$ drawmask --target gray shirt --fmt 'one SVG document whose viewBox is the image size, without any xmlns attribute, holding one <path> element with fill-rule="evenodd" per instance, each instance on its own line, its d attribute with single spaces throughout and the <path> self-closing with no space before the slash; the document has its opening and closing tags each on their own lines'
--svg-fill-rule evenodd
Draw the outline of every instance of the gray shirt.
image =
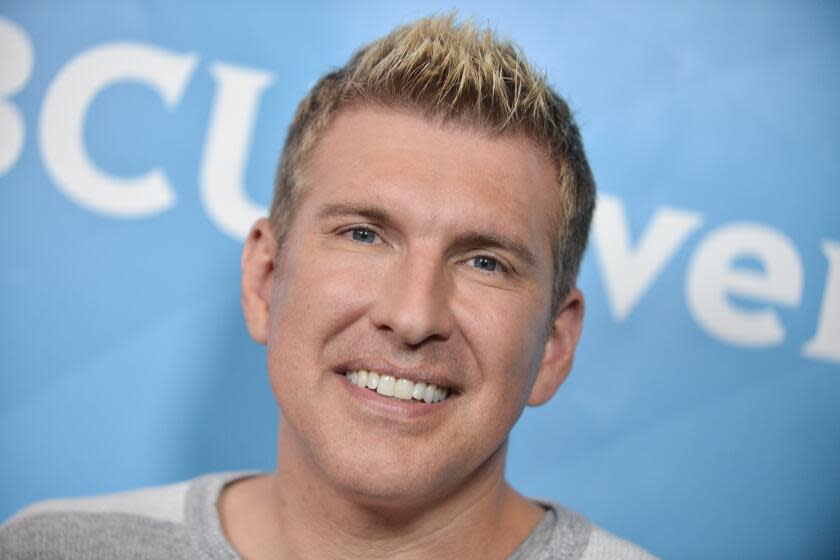
<svg viewBox="0 0 840 560">
<path fill-rule="evenodd" d="M 252 474 L 239 472 L 212 474 L 178 484 L 99 497 L 41 502 L 22 511 L 0 527 L 0 558 L 7 560 L 68 558 L 90 560 L 146 559 L 150 560 L 193 559 L 216 560 L 240 558 L 222 531 L 217 508 L 218 499 L 225 485 Z M 509 559 L 514 560 L 646 560 L 654 558 L 641 549 L 594 526 L 582 517 L 554 503 L 538 502 L 546 511 L 543 519 Z"/>
</svg>

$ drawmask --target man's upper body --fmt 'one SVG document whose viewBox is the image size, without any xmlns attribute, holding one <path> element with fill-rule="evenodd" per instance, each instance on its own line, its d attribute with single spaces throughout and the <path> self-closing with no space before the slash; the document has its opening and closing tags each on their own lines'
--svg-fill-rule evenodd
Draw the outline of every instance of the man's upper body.
<svg viewBox="0 0 840 560">
<path fill-rule="evenodd" d="M 234 560 L 242 557 L 227 538 L 219 518 L 217 503 L 224 488 L 232 482 L 253 477 L 252 473 L 220 473 L 177 484 L 94 498 L 49 501 L 34 505 L 21 512 L 0 528 L 0 558 L 11 560 L 33 558 L 96 560 L 119 560 L 125 558 L 140 558 L 147 560 L 182 558 L 201 560 Z M 544 514 L 538 525 L 508 558 L 514 560 L 643 560 L 653 558 L 640 549 L 590 524 L 583 518 L 557 504 L 541 503 Z M 435 547 L 427 549 L 427 558 L 436 558 Z"/>
<path fill-rule="evenodd" d="M 249 559 L 312 558 L 506 558 L 528 550 L 552 523 L 544 507 L 521 496 L 504 479 L 508 435 L 526 405 L 542 405 L 552 397 L 569 372 L 582 325 L 584 302 L 574 284 L 594 208 L 594 185 L 577 128 L 566 103 L 552 91 L 515 46 L 446 16 L 416 21 L 361 49 L 346 66 L 323 77 L 300 105 L 283 150 L 270 217 L 257 221 L 247 238 L 242 259 L 242 304 L 250 336 L 267 347 L 268 373 L 280 413 L 276 471 L 222 486 L 212 509 L 232 549 Z M 582 556 L 593 533 L 588 529 L 574 529 L 557 538 L 575 541 L 570 557 Z M 562 525 L 589 526 L 557 508 L 552 515 Z"/>
</svg>

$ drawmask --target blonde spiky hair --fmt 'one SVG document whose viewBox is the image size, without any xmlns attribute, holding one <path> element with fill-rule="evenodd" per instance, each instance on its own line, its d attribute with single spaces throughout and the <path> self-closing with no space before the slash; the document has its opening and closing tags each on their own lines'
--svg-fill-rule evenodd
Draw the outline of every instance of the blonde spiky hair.
<svg viewBox="0 0 840 560">
<path fill-rule="evenodd" d="M 289 130 L 278 170 L 270 216 L 271 226 L 282 246 L 304 183 L 305 160 L 339 109 L 350 105 L 367 103 L 416 111 L 433 121 L 469 127 L 495 134 L 522 134 L 534 141 L 556 163 L 560 210 L 558 217 L 552 316 L 561 301 L 574 286 L 587 238 L 595 201 L 595 185 L 583 148 L 580 134 L 568 106 L 546 83 L 545 76 L 532 68 L 519 47 L 509 41 L 498 39 L 490 29 L 480 28 L 469 22 L 458 23 L 454 14 L 422 19 L 394 30 L 386 36 L 360 49 L 345 66 L 322 77 L 300 104 Z"/>
</svg>

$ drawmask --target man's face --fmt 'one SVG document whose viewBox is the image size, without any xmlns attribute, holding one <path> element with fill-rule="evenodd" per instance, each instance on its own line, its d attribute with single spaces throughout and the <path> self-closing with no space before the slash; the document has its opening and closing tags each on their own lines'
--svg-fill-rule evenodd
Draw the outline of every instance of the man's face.
<svg viewBox="0 0 840 560">
<path fill-rule="evenodd" d="M 267 320 L 255 330 L 265 332 L 271 382 L 282 412 L 281 453 L 296 453 L 329 482 L 374 502 L 400 500 L 419 503 L 450 493 L 492 464 L 503 462 L 506 437 L 527 402 L 544 402 L 565 374 L 531 395 L 536 378 L 544 376 L 546 344 L 568 344 L 547 331 L 553 271 L 551 222 L 557 207 L 554 167 L 532 143 L 518 136 L 492 137 L 462 128 L 443 127 L 408 112 L 363 106 L 343 110 L 329 126 L 311 156 L 305 175 L 306 187 L 282 249 L 280 263 L 266 279 Z M 431 404 L 415 399 L 403 400 L 352 384 L 346 372 L 367 369 L 413 383 L 434 383 L 450 391 L 447 399 Z"/>
</svg>

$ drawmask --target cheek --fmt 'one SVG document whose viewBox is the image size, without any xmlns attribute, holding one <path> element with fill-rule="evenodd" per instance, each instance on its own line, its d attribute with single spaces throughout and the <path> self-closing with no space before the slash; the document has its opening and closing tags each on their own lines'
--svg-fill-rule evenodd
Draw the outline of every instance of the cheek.
<svg viewBox="0 0 840 560">
<path fill-rule="evenodd" d="M 278 270 L 273 289 L 270 313 L 270 327 L 268 347 L 269 365 L 273 377 L 292 368 L 309 372 L 325 366 L 322 353 L 327 342 L 356 321 L 364 312 L 370 298 L 375 291 L 369 267 L 335 253 L 313 250 L 302 247 L 300 251 L 287 255 L 287 259 Z"/>
<path fill-rule="evenodd" d="M 490 394 L 495 400 L 523 406 L 526 401 L 541 361 L 544 348 L 544 328 L 545 314 L 536 310 L 533 301 L 509 292 L 494 294 L 482 294 L 481 298 L 462 298 L 458 310 L 465 339 L 473 351 L 480 376 L 481 390 Z"/>
<path fill-rule="evenodd" d="M 524 304 L 492 306 L 485 296 L 481 309 L 471 305 L 468 317 L 462 324 L 462 333 L 475 362 L 472 395 L 465 395 L 464 404 L 467 408 L 457 428 L 457 435 L 451 438 L 453 445 L 450 454 L 461 453 L 456 447 L 466 441 L 470 442 L 465 456 L 482 460 L 496 451 L 504 442 L 524 409 L 540 363 L 543 345 L 536 341 L 541 334 L 536 327 L 533 310 Z"/>
<path fill-rule="evenodd" d="M 485 353 L 504 355 L 507 360 L 525 358 L 531 355 L 536 347 L 535 340 L 543 333 L 548 303 L 543 304 L 542 299 L 536 297 L 532 290 L 513 290 L 488 287 L 472 282 L 462 282 L 456 288 L 453 300 L 453 308 L 465 330 L 468 331 L 474 344 L 483 346 Z"/>
</svg>

